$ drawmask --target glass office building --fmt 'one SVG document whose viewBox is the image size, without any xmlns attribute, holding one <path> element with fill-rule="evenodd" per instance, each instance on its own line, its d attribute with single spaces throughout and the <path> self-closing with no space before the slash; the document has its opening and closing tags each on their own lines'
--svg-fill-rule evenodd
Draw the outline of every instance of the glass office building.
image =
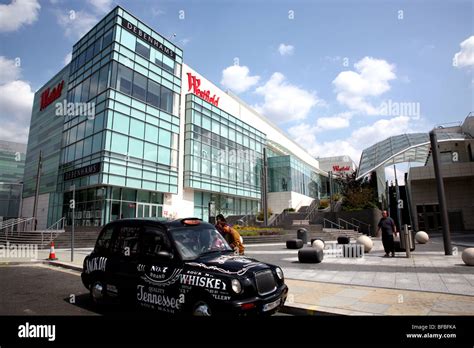
<svg viewBox="0 0 474 348">
<path fill-rule="evenodd" d="M 61 198 L 48 203 L 49 217 L 46 225 L 52 224 L 56 218 L 67 215 L 69 224 L 73 218 L 69 203 L 74 193 L 76 199 L 75 214 L 76 224 L 80 226 L 98 226 L 120 217 L 151 216 L 161 216 L 163 194 L 177 192 L 179 116 L 182 50 L 118 6 L 74 45 L 71 62 L 65 69 L 67 73 L 67 93 L 56 101 L 65 105 L 60 116 L 56 104 L 49 105 L 50 112 L 56 112 L 56 123 L 50 126 L 61 136 L 54 138 L 62 144 L 55 179 L 56 191 Z M 40 112 L 47 112 L 34 107 L 32 118 L 33 135 L 39 137 L 39 131 L 33 129 L 33 121 Z M 26 176 L 36 177 L 34 158 Z M 54 169 L 43 168 L 45 175 L 54 175 Z M 26 195 L 31 193 L 29 185 Z"/>
</svg>

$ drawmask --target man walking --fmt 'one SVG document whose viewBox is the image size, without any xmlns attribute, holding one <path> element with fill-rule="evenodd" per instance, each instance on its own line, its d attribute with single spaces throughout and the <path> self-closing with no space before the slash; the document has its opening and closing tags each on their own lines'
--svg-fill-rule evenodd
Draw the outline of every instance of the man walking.
<svg viewBox="0 0 474 348">
<path fill-rule="evenodd" d="M 384 247 L 385 253 L 384 257 L 389 257 L 391 252 L 391 256 L 394 257 L 395 255 L 394 238 L 394 234 L 397 235 L 396 226 L 393 219 L 389 217 L 387 211 L 384 210 L 382 213 L 382 217 L 378 223 L 377 236 L 380 236 L 380 230 L 382 230 L 382 242 Z"/>
</svg>

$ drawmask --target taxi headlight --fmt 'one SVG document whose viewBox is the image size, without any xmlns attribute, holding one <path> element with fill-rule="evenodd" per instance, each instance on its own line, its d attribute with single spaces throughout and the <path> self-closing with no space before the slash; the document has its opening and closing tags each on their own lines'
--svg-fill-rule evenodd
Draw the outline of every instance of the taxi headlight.
<svg viewBox="0 0 474 348">
<path fill-rule="evenodd" d="M 283 280 L 284 275 L 283 274 L 283 270 L 282 272 L 281 268 L 277 267 L 276 269 L 276 273 L 279 279 L 282 280 Z"/>
<path fill-rule="evenodd" d="M 232 289 L 234 292 L 238 294 L 239 293 L 242 291 L 242 287 L 240 281 L 237 279 L 232 279 L 231 283 Z"/>
</svg>

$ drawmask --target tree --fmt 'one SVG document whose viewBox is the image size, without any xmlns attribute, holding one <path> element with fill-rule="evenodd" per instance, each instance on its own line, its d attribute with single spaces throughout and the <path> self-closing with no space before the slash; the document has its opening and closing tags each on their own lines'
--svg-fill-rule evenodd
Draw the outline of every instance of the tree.
<svg viewBox="0 0 474 348">
<path fill-rule="evenodd" d="M 372 180 L 362 179 L 356 179 L 356 171 L 351 174 L 347 174 L 342 177 L 336 178 L 335 181 L 340 185 L 343 198 L 342 206 L 343 210 L 361 210 L 363 209 L 377 207 L 377 199 Z"/>
</svg>

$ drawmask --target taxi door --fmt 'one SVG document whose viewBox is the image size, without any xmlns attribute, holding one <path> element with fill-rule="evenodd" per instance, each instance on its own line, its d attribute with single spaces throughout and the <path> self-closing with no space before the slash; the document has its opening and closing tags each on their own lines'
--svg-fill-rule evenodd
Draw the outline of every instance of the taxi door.
<svg viewBox="0 0 474 348">
<path fill-rule="evenodd" d="M 177 313 L 180 309 L 180 298 L 179 294 L 180 278 L 182 270 L 179 258 L 174 248 L 164 227 L 149 225 L 144 227 L 143 233 L 141 234 L 140 249 L 141 250 L 138 268 L 138 283 L 135 296 L 137 301 L 140 306 L 169 313 Z"/>
<path fill-rule="evenodd" d="M 133 302 L 135 291 L 137 284 L 137 270 L 139 254 L 139 236 L 142 228 L 139 222 L 130 220 L 121 222 L 116 227 L 116 239 L 113 248 L 114 260 L 113 284 L 117 285 L 119 297 L 127 302 Z"/>
</svg>

